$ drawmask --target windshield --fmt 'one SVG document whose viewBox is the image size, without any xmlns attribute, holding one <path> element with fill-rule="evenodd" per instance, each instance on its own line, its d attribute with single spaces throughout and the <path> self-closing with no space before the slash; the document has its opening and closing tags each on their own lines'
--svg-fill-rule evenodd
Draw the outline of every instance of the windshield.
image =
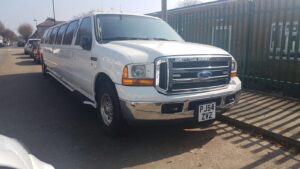
<svg viewBox="0 0 300 169">
<path fill-rule="evenodd" d="M 33 48 L 35 49 L 39 47 L 40 41 L 32 41 L 32 43 L 31 43 Z"/>
<path fill-rule="evenodd" d="M 105 42 L 117 40 L 156 40 L 177 41 L 183 41 L 181 37 L 165 22 L 159 19 L 141 16 L 117 15 L 97 15 L 97 34 L 99 39 Z"/>
</svg>

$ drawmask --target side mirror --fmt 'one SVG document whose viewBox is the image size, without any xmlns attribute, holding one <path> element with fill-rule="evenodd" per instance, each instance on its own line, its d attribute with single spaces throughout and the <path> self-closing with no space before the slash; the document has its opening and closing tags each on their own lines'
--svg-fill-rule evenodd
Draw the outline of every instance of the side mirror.
<svg viewBox="0 0 300 169">
<path fill-rule="evenodd" d="M 92 41 L 91 38 L 90 38 L 86 36 L 82 36 L 80 39 L 80 46 L 85 50 L 91 50 L 92 45 Z"/>
</svg>

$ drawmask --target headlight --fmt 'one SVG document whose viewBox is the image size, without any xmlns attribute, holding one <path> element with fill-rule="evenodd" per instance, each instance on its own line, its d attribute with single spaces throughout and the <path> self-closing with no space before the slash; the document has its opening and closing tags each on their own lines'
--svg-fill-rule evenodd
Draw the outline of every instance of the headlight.
<svg viewBox="0 0 300 169">
<path fill-rule="evenodd" d="M 140 78 L 145 79 L 153 79 L 154 77 L 154 64 L 136 64 L 132 65 L 127 65 L 129 74 L 129 78 L 140 79 Z"/>
<path fill-rule="evenodd" d="M 135 78 L 142 78 L 146 77 L 146 70 L 145 65 L 133 65 L 135 66 L 131 66 L 131 70 L 130 73 L 131 71 L 131 76 Z"/>
<path fill-rule="evenodd" d="M 232 58 L 231 72 L 231 77 L 236 77 L 237 75 L 237 62 L 233 59 Z"/>
<path fill-rule="evenodd" d="M 128 86 L 153 86 L 154 84 L 154 64 L 152 63 L 148 64 L 133 64 L 125 66 L 123 70 L 122 83 L 123 85 Z"/>
<path fill-rule="evenodd" d="M 237 62 L 234 60 L 232 60 L 232 64 L 231 69 L 232 67 L 232 72 L 236 72 L 237 70 Z"/>
</svg>

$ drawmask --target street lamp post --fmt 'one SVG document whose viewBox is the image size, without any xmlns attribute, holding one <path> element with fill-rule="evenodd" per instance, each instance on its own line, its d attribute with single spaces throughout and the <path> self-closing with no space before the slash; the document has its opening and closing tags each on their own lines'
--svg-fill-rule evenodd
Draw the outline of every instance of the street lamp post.
<svg viewBox="0 0 300 169">
<path fill-rule="evenodd" d="M 35 22 L 37 28 L 37 21 L 39 20 L 35 19 L 32 21 L 36 21 Z"/>
<path fill-rule="evenodd" d="M 55 7 L 54 0 L 52 0 L 53 13 L 54 21 L 56 20 L 55 17 Z"/>
<path fill-rule="evenodd" d="M 161 11 L 162 15 L 162 19 L 166 21 L 167 21 L 167 0 L 162 0 L 162 13 Z"/>
</svg>

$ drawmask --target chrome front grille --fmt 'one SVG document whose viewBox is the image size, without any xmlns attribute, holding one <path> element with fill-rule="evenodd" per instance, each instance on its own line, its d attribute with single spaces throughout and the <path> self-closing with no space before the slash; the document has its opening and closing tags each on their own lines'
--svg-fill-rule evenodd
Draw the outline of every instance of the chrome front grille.
<svg viewBox="0 0 300 169">
<path fill-rule="evenodd" d="M 224 87 L 229 84 L 230 80 L 231 68 L 231 57 L 227 56 L 200 55 L 202 56 L 185 56 L 167 57 L 163 57 L 156 60 L 156 86 L 157 90 L 165 94 L 172 94 L 186 92 L 204 91 L 220 87 Z"/>
</svg>

